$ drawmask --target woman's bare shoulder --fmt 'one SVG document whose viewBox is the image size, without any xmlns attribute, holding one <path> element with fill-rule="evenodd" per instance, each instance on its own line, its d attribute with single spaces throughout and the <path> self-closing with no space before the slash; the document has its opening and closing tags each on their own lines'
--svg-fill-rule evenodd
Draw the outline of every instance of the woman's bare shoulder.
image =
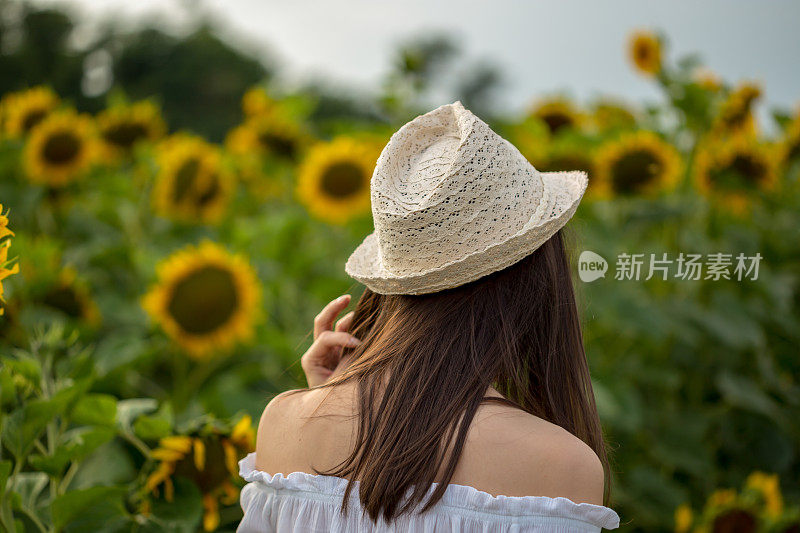
<svg viewBox="0 0 800 533">
<path fill-rule="evenodd" d="M 351 433 L 350 428 L 341 423 L 342 419 L 339 415 L 351 411 L 342 391 L 335 388 L 327 389 L 295 389 L 283 392 L 277 395 L 268 402 L 261 415 L 257 434 L 256 451 L 256 466 L 261 470 L 271 472 L 309 471 L 313 462 L 329 464 L 332 460 L 331 456 L 341 452 L 341 446 L 330 446 L 330 451 L 325 447 L 329 443 L 340 443 L 349 441 Z"/>
<path fill-rule="evenodd" d="M 492 490 L 480 489 L 496 495 L 565 497 L 577 503 L 585 502 L 602 506 L 604 483 L 604 471 L 600 459 L 591 447 L 565 429 L 541 418 L 512 407 L 489 403 L 480 407 L 470 428 L 461 467 L 463 476 L 471 476 L 480 484 Z"/>
</svg>

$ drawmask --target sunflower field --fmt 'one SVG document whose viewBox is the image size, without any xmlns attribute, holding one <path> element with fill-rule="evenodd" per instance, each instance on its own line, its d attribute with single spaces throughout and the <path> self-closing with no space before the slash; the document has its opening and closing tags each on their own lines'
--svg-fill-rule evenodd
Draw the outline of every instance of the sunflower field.
<svg viewBox="0 0 800 533">
<path fill-rule="evenodd" d="M 423 109 L 394 94 L 363 102 L 380 120 L 340 112 L 335 120 L 321 120 L 319 99 L 311 92 L 282 90 L 268 82 L 248 89 L 240 100 L 241 118 L 219 141 L 168 123 L 158 94 L 136 99 L 112 91 L 103 110 L 88 112 L 44 83 L 5 93 L 0 108 L 0 531 L 233 531 L 240 517 L 238 461 L 254 448 L 256 422 L 267 400 L 280 391 L 305 385 L 298 358 L 311 341 L 311 319 L 329 299 L 359 289 L 342 268 L 351 251 L 371 230 L 369 179 L 376 159 L 392 132 Z M 632 34 L 627 51 L 632 67 L 663 91 L 660 103 L 641 105 L 609 97 L 582 104 L 562 93 L 533 98 L 529 112 L 517 117 L 492 117 L 491 124 L 542 171 L 582 169 L 590 174 L 589 188 L 571 227 L 575 269 L 580 250 L 591 250 L 611 263 L 606 277 L 589 283 L 576 279 L 595 391 L 613 465 L 613 504 L 625 531 L 729 532 L 800 532 L 800 111 L 775 111 L 767 122 L 756 112 L 764 87 L 753 81 L 727 82 L 692 57 L 669 62 L 663 37 L 648 30 Z M 758 271 L 746 279 L 716 269 L 689 279 L 657 274 L 634 279 L 614 276 L 615 259 L 627 254 L 679 258 L 685 254 L 760 257 Z"/>
</svg>

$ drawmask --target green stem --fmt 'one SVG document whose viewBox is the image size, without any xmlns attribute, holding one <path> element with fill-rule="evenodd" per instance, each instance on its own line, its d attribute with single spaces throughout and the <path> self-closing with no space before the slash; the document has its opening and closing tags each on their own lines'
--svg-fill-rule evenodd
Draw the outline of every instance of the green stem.
<svg viewBox="0 0 800 533">
<path fill-rule="evenodd" d="M 79 463 L 80 462 L 76 461 L 71 464 L 69 468 L 61 480 L 58 486 L 57 494 L 61 495 L 65 493 L 74 476 L 78 469 Z"/>
<path fill-rule="evenodd" d="M 121 432 L 121 436 L 135 447 L 144 457 L 149 458 L 151 450 L 146 444 L 133 434 L 126 431 L 125 432 Z"/>
<path fill-rule="evenodd" d="M 24 507 L 20 506 L 19 509 L 22 513 L 26 515 L 30 520 L 41 532 L 46 533 L 49 531 L 44 525 L 39 518 L 34 515 L 31 511 Z"/>
<path fill-rule="evenodd" d="M 222 364 L 226 359 L 223 357 L 217 357 L 199 364 L 192 369 L 187 374 L 185 363 L 183 366 L 183 372 L 181 376 L 181 380 L 176 382 L 177 385 L 175 394 L 173 396 L 173 404 L 176 414 L 183 412 L 189 404 L 192 394 L 202 386 L 205 382 Z M 179 358 L 184 356 L 178 354 Z"/>
</svg>

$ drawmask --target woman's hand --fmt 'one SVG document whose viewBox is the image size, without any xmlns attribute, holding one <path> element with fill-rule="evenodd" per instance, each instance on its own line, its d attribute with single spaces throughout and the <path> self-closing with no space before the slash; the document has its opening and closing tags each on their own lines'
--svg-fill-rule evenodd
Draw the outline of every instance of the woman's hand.
<svg viewBox="0 0 800 533">
<path fill-rule="evenodd" d="M 337 315 L 348 306 L 351 297 L 347 293 L 329 303 L 314 319 L 314 341 L 301 359 L 301 366 L 306 376 L 309 387 L 311 387 L 325 383 L 333 373 L 341 358 L 343 347 L 356 347 L 361 341 L 347 332 L 352 324 L 354 313 L 350 312 L 339 320 L 333 329 L 333 323 Z"/>
</svg>

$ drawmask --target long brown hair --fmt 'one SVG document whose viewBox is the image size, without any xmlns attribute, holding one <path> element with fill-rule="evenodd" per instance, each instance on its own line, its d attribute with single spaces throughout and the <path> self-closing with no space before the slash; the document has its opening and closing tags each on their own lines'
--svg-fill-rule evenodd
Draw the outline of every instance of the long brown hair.
<svg viewBox="0 0 800 533">
<path fill-rule="evenodd" d="M 453 289 L 422 295 L 381 295 L 366 289 L 356 305 L 351 332 L 363 343 L 345 352 L 351 362 L 344 372 L 316 389 L 357 381 L 359 426 L 353 451 L 336 468 L 315 473 L 349 478 L 341 510 L 345 513 L 355 479 L 359 480 L 359 501 L 374 523 L 382 514 L 387 522 L 420 503 L 440 471 L 445 475 L 422 509 L 423 513 L 441 498 L 455 470 L 470 423 L 481 403 L 494 401 L 518 408 L 558 425 L 587 443 L 600 457 L 605 473 L 604 505 L 609 505 L 611 489 L 609 463 L 592 389 L 566 251 L 560 230 L 532 254 L 510 267 Z M 505 398 L 483 396 L 492 384 Z M 401 508 L 404 496 L 411 486 L 414 492 Z"/>
</svg>

